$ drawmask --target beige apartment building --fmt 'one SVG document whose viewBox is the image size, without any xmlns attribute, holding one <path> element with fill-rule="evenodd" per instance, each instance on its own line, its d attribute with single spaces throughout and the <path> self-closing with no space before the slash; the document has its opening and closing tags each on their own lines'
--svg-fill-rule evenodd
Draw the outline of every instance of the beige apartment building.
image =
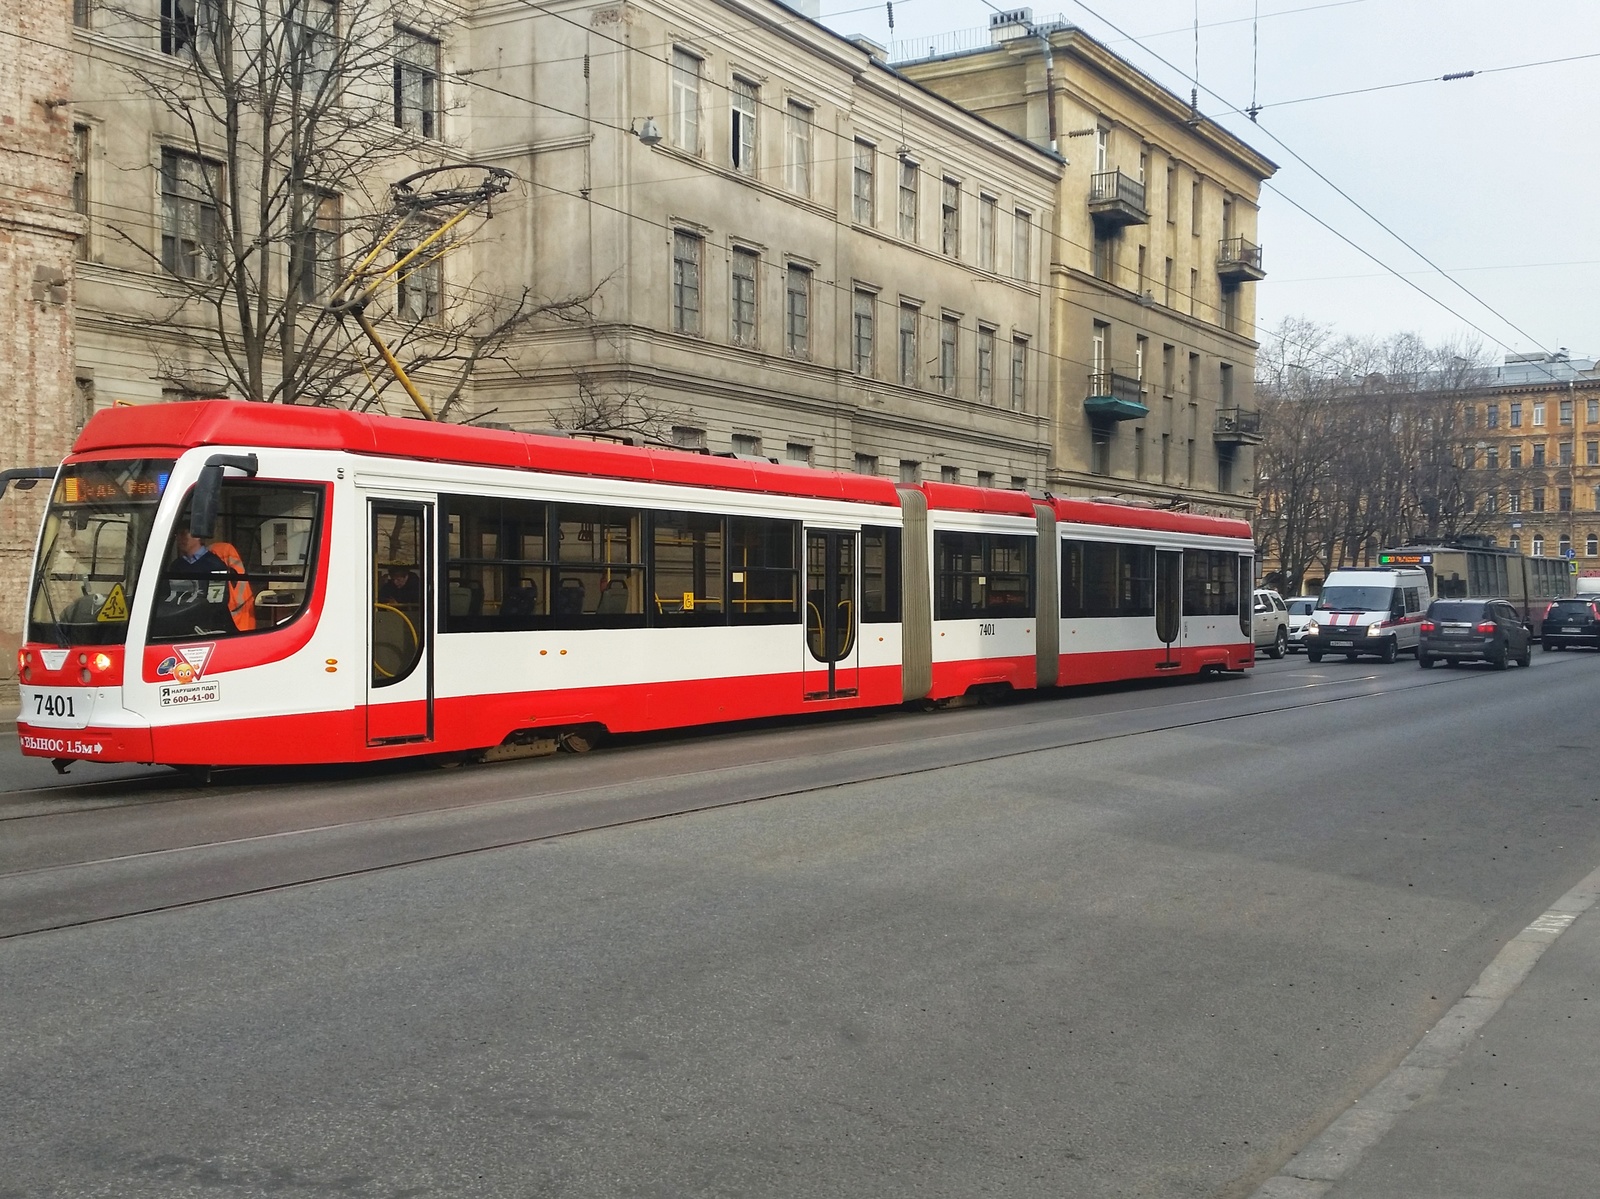
<svg viewBox="0 0 1600 1199">
<path fill-rule="evenodd" d="M 1112 494 L 1248 517 L 1254 512 L 1254 447 L 1260 440 L 1259 415 L 1251 405 L 1256 348 L 1254 284 L 1266 274 L 1256 231 L 1260 184 L 1277 170 L 1274 164 L 1075 27 L 1058 20 L 1035 25 L 1027 8 L 991 16 L 988 44 L 933 53 L 896 64 L 905 76 L 1042 147 L 1055 146 L 1065 156 L 1051 254 L 1051 489 L 1065 495 Z"/>
<path fill-rule="evenodd" d="M 380 319 L 446 320 L 453 308 L 527 292 L 540 301 L 586 300 L 582 309 L 533 320 L 481 362 L 453 414 L 529 429 L 572 424 L 581 410 L 663 441 L 898 477 L 1015 486 L 1042 485 L 1051 455 L 1050 257 L 1063 162 L 1058 155 L 896 75 L 872 44 L 848 40 L 772 0 L 530 4 L 482 0 L 448 11 L 435 6 L 424 34 L 393 8 L 394 96 L 351 95 L 407 136 L 361 190 L 322 198 L 328 220 L 301 241 L 324 277 L 366 247 L 357 225 L 382 197 L 382 185 L 420 165 L 463 159 L 510 169 L 519 181 L 468 245 L 377 300 Z M 171 295 L 173 232 L 224 223 L 224 207 L 200 194 L 222 171 L 203 146 L 197 155 L 170 106 L 142 99 L 129 84 L 133 69 L 183 71 L 182 29 L 170 17 L 190 0 L 129 0 L 113 19 L 82 4 L 75 95 L 89 233 L 81 273 L 79 369 L 102 404 L 221 392 L 181 315 L 151 326 Z M 300 0 L 342 36 L 356 6 Z M 196 0 L 194 26 L 204 31 L 208 0 Z M 142 23 L 123 10 L 148 6 Z"/>
<path fill-rule="evenodd" d="M 83 418 L 73 380 L 73 258 L 82 225 L 73 207 L 72 121 L 67 107 L 72 93 L 71 8 L 64 0 L 40 0 L 36 3 L 5 5 L 0 14 L 0 98 L 0 315 L 0 470 L 59 462 Z M 32 551 L 48 489 L 37 485 L 31 490 L 7 489 L 0 510 L 0 680 L 14 681 L 26 601 L 26 584 Z"/>
</svg>

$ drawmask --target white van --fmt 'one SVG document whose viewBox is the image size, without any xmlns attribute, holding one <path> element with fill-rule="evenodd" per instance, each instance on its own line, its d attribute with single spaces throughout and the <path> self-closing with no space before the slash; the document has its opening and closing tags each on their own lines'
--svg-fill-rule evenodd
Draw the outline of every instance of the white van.
<svg viewBox="0 0 1600 1199">
<path fill-rule="evenodd" d="M 1351 661 L 1364 654 L 1379 656 L 1384 662 L 1393 662 L 1399 653 L 1419 654 L 1421 616 L 1432 598 L 1428 576 L 1422 569 L 1378 567 L 1372 568 L 1342 568 L 1329 572 L 1302 640 L 1310 662 L 1319 662 L 1324 654 L 1345 654 Z"/>
</svg>

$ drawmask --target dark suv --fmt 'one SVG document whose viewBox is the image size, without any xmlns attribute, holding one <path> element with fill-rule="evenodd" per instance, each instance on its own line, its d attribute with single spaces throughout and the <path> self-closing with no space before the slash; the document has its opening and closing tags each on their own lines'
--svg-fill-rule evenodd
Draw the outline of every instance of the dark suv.
<svg viewBox="0 0 1600 1199">
<path fill-rule="evenodd" d="M 1525 668 L 1531 661 L 1532 633 L 1515 608 L 1506 600 L 1441 600 L 1430 603 L 1422 622 L 1418 659 L 1420 668 L 1431 668 L 1437 659 L 1452 665 L 1459 661 L 1475 660 L 1488 662 L 1504 670 L 1512 659 Z"/>
<path fill-rule="evenodd" d="M 1579 598 L 1557 600 L 1546 610 L 1543 620 L 1541 642 L 1543 650 L 1548 651 L 1576 645 L 1585 645 L 1600 649 L 1600 601 Z"/>
</svg>

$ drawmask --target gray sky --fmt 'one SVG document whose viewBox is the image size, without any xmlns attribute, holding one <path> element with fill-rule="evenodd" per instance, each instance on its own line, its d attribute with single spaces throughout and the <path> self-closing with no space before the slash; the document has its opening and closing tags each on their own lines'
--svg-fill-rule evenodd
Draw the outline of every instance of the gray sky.
<svg viewBox="0 0 1600 1199">
<path fill-rule="evenodd" d="M 1195 61 L 1194 23 L 1198 11 L 1200 107 L 1281 166 L 1262 194 L 1259 233 L 1269 277 L 1259 287 L 1259 320 L 1265 328 L 1286 314 L 1304 315 L 1351 334 L 1417 332 L 1433 342 L 1460 336 L 1482 340 L 1490 354 L 1567 347 L 1575 357 L 1600 355 L 1600 10 L 1598 0 L 1210 0 L 1077 0 L 1052 0 L 1033 9 L 1036 22 L 1058 15 L 1081 27 L 1167 87 L 1187 97 Z M 986 26 L 993 8 L 979 0 L 895 0 L 895 39 L 918 39 Z M 823 20 L 838 31 L 889 40 L 886 12 L 854 0 L 824 0 Z M 1253 95 L 1262 107 L 1257 125 L 1227 109 L 1248 107 Z M 1373 217 L 1449 274 L 1443 277 Z M 1471 70 L 1476 77 L 1439 83 L 1439 76 Z M 1382 89 L 1294 103 L 1288 102 L 1361 89 Z M 1381 266 L 1341 239 L 1340 233 L 1380 261 Z"/>
</svg>

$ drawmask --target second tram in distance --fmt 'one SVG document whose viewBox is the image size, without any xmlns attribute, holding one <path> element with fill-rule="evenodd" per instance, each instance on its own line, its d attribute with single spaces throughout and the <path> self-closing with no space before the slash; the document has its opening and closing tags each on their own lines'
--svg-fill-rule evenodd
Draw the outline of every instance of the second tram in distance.
<svg viewBox="0 0 1600 1199">
<path fill-rule="evenodd" d="M 952 699 L 979 688 L 1024 689 L 1250 668 L 1253 547 L 1247 522 L 945 484 L 896 485 L 880 478 L 318 409 L 205 401 L 113 409 L 94 416 L 58 473 L 36 553 L 26 643 L 19 652 L 21 749 L 36 757 L 209 766 L 341 762 L 486 751 L 501 757 L 557 738 L 578 749 L 599 733 L 680 727 L 774 715 Z"/>
</svg>

